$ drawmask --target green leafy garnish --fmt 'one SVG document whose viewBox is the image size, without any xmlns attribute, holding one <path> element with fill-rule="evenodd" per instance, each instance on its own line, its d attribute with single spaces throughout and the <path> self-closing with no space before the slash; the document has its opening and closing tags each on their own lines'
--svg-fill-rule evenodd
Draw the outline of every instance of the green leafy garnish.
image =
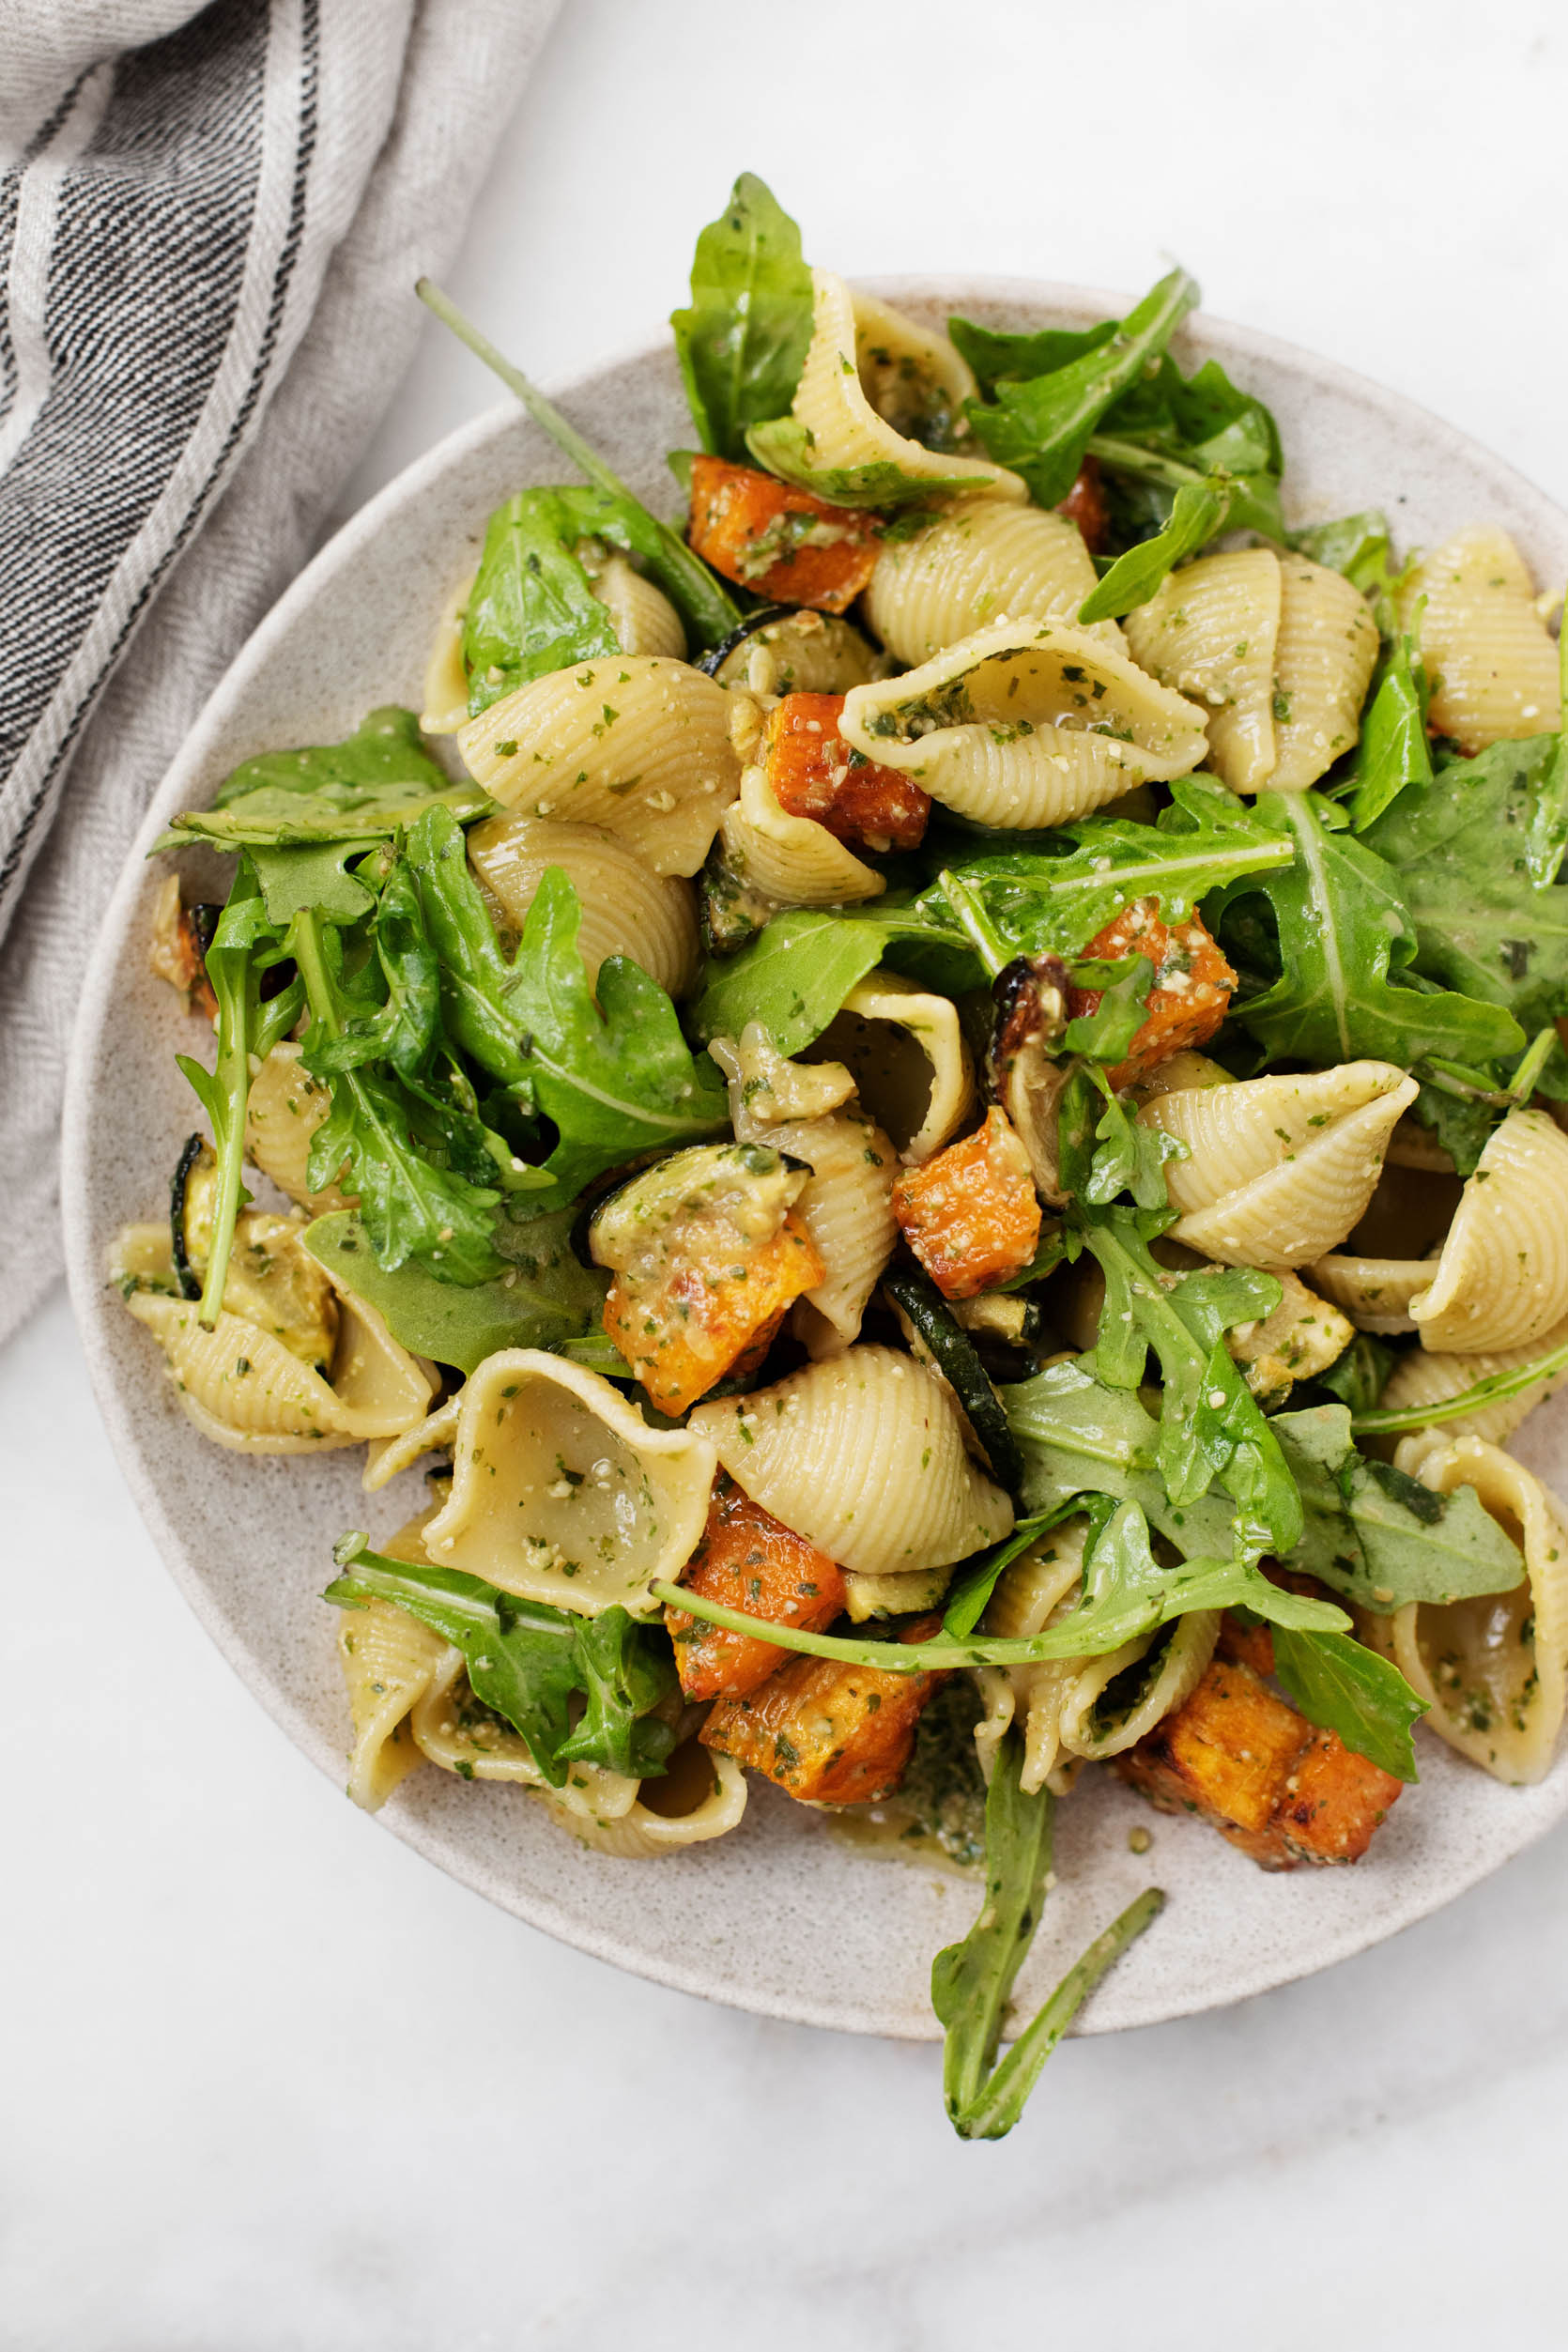
<svg viewBox="0 0 1568 2352">
<path fill-rule="evenodd" d="M 615 1606 L 591 1620 L 516 1597 L 461 1571 L 391 1560 L 373 1551 L 363 1532 L 343 1536 L 332 1555 L 342 1572 L 322 1597 L 343 1607 L 379 1598 L 402 1608 L 462 1651 L 475 1698 L 513 1725 L 548 1786 L 562 1787 L 570 1761 L 591 1762 L 623 1775 L 646 1776 L 661 1774 L 676 1736 L 669 1725 L 652 1712 L 676 1691 L 676 1673 L 661 1635 Z M 574 1729 L 569 1701 L 579 1693 L 587 1703 Z"/>
<path fill-rule="evenodd" d="M 442 805 L 463 821 L 496 812 L 486 794 L 469 779 L 455 785 L 423 747 L 416 716 L 405 709 L 390 706 L 371 712 L 353 734 L 340 744 L 261 755 L 239 765 L 219 788 L 210 808 L 178 816 L 154 846 L 162 851 L 202 839 L 223 849 L 354 840 L 368 843 L 409 822 L 426 807 Z"/>
<path fill-rule="evenodd" d="M 813 331 L 813 284 L 797 227 L 759 177 L 745 172 L 736 179 L 726 211 L 699 233 L 691 274 L 691 305 L 671 315 L 670 322 L 688 402 L 704 450 L 742 463 L 747 458 L 746 430 L 789 411 Z"/>
<path fill-rule="evenodd" d="M 1363 834 L 1408 786 L 1430 782 L 1433 772 L 1425 722 L 1428 691 L 1424 669 L 1414 638 L 1402 632 L 1391 641 L 1364 717 L 1356 760 L 1356 786 L 1349 811 L 1356 830 Z"/>
<path fill-rule="evenodd" d="M 1365 510 L 1289 533 L 1289 546 L 1324 567 L 1341 572 L 1365 594 L 1384 587 L 1387 581 L 1391 554 L 1391 536 L 1386 515 L 1379 510 Z"/>
<path fill-rule="evenodd" d="M 1055 328 L 1023 331 L 994 331 L 955 315 L 947 320 L 949 337 L 975 375 L 983 392 L 992 392 L 1002 380 L 1025 381 L 1050 375 L 1102 346 L 1117 332 L 1117 322 L 1108 319 L 1084 331 Z"/>
<path fill-rule="evenodd" d="M 1352 1410 L 1352 1428 L 1357 1435 L 1392 1435 L 1447 1423 L 1521 1394 L 1540 1381 L 1553 1378 L 1568 1368 L 1568 1344 L 1510 1369 L 1493 1374 L 1437 1404 L 1404 1408 L 1376 1409 L 1382 1384 L 1353 1395 L 1338 1391 Z"/>
<path fill-rule="evenodd" d="M 1063 1188 L 1084 1210 L 1104 1207 L 1127 1191 L 1144 1211 L 1163 1211 L 1167 1207 L 1166 1163 L 1188 1157 L 1186 1144 L 1155 1127 L 1143 1125 L 1126 1101 L 1113 1091 L 1105 1071 L 1090 1067 L 1073 1071 L 1057 1106 L 1059 1168 Z"/>
<path fill-rule="evenodd" d="M 699 1038 L 739 1037 L 748 1022 L 761 1022 L 780 1054 L 795 1056 L 828 1026 L 853 988 L 881 961 L 890 944 L 908 939 L 963 956 L 970 945 L 961 930 L 915 909 L 894 913 L 840 915 L 807 908 L 776 915 L 737 954 L 710 961 L 706 986 L 691 1009 L 691 1022 Z"/>
<path fill-rule="evenodd" d="M 517 493 L 491 515 L 463 626 L 461 653 L 469 683 L 469 708 L 476 715 L 523 684 L 584 660 L 619 652 L 619 641 L 609 611 L 593 592 L 587 572 L 575 551 L 578 543 L 602 529 L 612 503 L 592 490 L 536 488 Z"/>
<path fill-rule="evenodd" d="M 1160 1889 L 1147 1889 L 1092 1944 L 999 2063 L 995 2062 L 1013 1986 L 1038 1928 L 1052 1864 L 1053 1799 L 1046 1788 L 1026 1795 L 1021 1786 L 1024 1743 L 1010 1729 L 999 1745 L 986 1805 L 985 1891 L 978 1918 L 963 1940 L 938 1952 L 932 1966 L 931 1998 L 938 2020 L 945 2026 L 944 2089 L 948 2115 L 961 2139 L 998 2139 L 1016 2124 L 1043 2067 L 1091 1991 L 1134 1939 L 1151 1924 L 1165 1901 Z"/>
<path fill-rule="evenodd" d="M 1414 1782 L 1418 1776 L 1410 1730 L 1431 1703 L 1418 1697 L 1396 1666 L 1346 1634 L 1319 1631 L 1306 1635 L 1276 1624 L 1272 1636 L 1275 1675 L 1286 1695 L 1310 1722 L 1336 1732 L 1346 1745 L 1403 1781 Z"/>
<path fill-rule="evenodd" d="M 1181 484 L 1176 493 L 1169 516 L 1154 535 L 1136 544 L 1116 559 L 1080 607 L 1077 620 L 1084 625 L 1124 615 L 1152 599 L 1177 564 L 1193 555 L 1224 529 L 1232 502 L 1222 476 Z"/>
</svg>

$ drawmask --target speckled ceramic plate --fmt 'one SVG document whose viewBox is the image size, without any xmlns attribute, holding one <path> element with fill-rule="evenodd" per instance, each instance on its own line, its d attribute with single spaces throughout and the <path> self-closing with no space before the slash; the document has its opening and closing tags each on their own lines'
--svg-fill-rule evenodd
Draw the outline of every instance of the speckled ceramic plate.
<svg viewBox="0 0 1568 2352">
<path fill-rule="evenodd" d="M 366 1521 L 385 1534 L 414 1508 L 413 1494 L 361 1495 L 357 1450 L 314 1462 L 248 1461 L 207 1445 L 180 1415 L 154 1348 L 102 1284 L 103 1251 L 119 1223 L 158 1213 L 194 1106 L 172 1057 L 192 1041 L 175 995 L 146 971 L 147 924 L 160 872 L 141 853 L 176 809 L 203 803 L 235 762 L 262 750 L 342 737 L 377 703 L 419 703 L 425 652 L 443 599 L 474 559 L 488 511 L 518 486 L 561 478 L 561 463 L 545 438 L 511 405 L 486 413 L 407 470 L 341 531 L 288 592 L 239 656 L 162 786 L 104 925 L 81 1007 L 65 1127 L 65 1205 L 72 1288 L 100 1404 L 133 1492 L 177 1582 L 236 1670 L 293 1739 L 334 1782 L 343 1778 L 347 1716 L 332 1643 L 334 1614 L 318 1601 L 337 1532 Z M 755 1782 L 746 1822 L 731 1837 L 663 1860 L 620 1862 L 583 1852 L 515 1790 L 468 1784 L 433 1770 L 414 1776 L 377 1819 L 465 1884 L 578 1947 L 669 1985 L 783 2018 L 862 2032 L 930 2038 L 930 1959 L 972 1915 L 973 1883 L 844 1848 L 814 1815 Z M 1038 1998 L 1099 1927 L 1152 1879 L 1169 1890 L 1169 1907 L 1084 2012 L 1087 2032 L 1142 2024 L 1222 2005 L 1326 1966 L 1426 1915 L 1537 1837 L 1568 1808 L 1568 1763 L 1530 1791 L 1502 1789 L 1420 1733 L 1422 1774 L 1359 1868 L 1268 1877 L 1198 1824 L 1159 1819 L 1106 1774 L 1091 1772 L 1059 1817 L 1057 1886 L 1021 1991 Z M 1418 407 L 1325 361 L 1236 328 L 1199 318 L 1176 339 L 1188 365 L 1211 353 L 1277 411 L 1290 460 L 1287 506 L 1298 523 L 1381 504 L 1404 544 L 1430 542 L 1469 519 L 1495 519 L 1514 533 L 1539 579 L 1560 579 L 1568 566 L 1568 518 L 1507 466 Z M 673 505 L 663 453 L 691 439 L 671 349 L 663 339 L 562 394 L 566 410 L 650 503 Z M 877 289 L 936 324 L 955 307 L 994 324 L 1084 323 L 1118 310 L 1115 298 L 1027 283 L 915 281 Z M 1520 1450 L 1547 1475 L 1568 1471 L 1568 1398 L 1534 1417 Z M 1129 1851 L 1132 1825 L 1153 1826 L 1151 1852 Z"/>
</svg>

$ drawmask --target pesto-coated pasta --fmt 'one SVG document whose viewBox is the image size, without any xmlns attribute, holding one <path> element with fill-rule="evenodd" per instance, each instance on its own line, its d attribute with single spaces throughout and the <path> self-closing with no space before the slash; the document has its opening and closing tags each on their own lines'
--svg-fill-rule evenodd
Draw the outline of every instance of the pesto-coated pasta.
<svg viewBox="0 0 1568 2352">
<path fill-rule="evenodd" d="M 1232 790 L 1250 793 L 1268 788 L 1279 758 L 1275 724 L 1275 675 L 1283 601 L 1281 564 L 1271 549 L 1252 549 L 1200 558 L 1171 575 L 1151 601 L 1126 616 L 1126 635 L 1134 658 L 1155 678 L 1206 710 L 1210 765 Z"/>
<path fill-rule="evenodd" d="M 316 1215 L 344 1207 L 347 1199 L 335 1183 L 313 1191 L 308 1181 L 308 1155 L 316 1130 L 329 1115 L 331 1105 L 330 1088 L 304 1069 L 300 1044 L 286 1039 L 272 1047 L 252 1083 L 246 1104 L 245 1156 L 292 1201 Z"/>
<path fill-rule="evenodd" d="M 1432 688 L 1428 722 L 1472 755 L 1499 740 L 1528 737 L 1558 729 L 1560 719 L 1558 651 L 1535 607 L 1533 584 L 1511 535 L 1495 526 L 1471 526 L 1455 533 L 1414 567 L 1403 589 L 1402 608 L 1407 626 L 1416 629 Z"/>
<path fill-rule="evenodd" d="M 866 615 L 890 654 L 906 668 L 915 666 L 978 630 L 1006 620 L 1038 619 L 1076 625 L 1078 610 L 1096 587 L 1096 570 L 1077 526 L 1064 515 L 1031 505 L 1017 505 L 987 496 L 970 496 L 957 501 L 921 530 L 885 542 L 866 594 Z M 1113 623 L 1095 623 L 1086 634 L 1125 652 L 1123 632 Z"/>
<path fill-rule="evenodd" d="M 1274 722 L 1276 759 L 1268 785 L 1274 792 L 1301 792 L 1323 776 L 1357 741 L 1361 709 L 1378 653 L 1379 634 L 1364 597 L 1345 576 L 1294 553 L 1281 559 L 1281 608 L 1275 653 Z"/>
<path fill-rule="evenodd" d="M 879 970 L 853 990 L 813 1050 L 842 1062 L 853 1071 L 861 1101 L 889 1134 L 905 1163 L 919 1165 L 948 1143 L 968 1122 L 977 1100 L 973 1061 L 952 1000 L 922 990 L 899 975 Z"/>
<path fill-rule="evenodd" d="M 736 880 L 775 907 L 814 907 L 853 903 L 882 895 L 886 886 L 884 877 L 862 861 L 821 823 L 780 807 L 764 767 L 754 763 L 743 769 L 739 797 L 725 811 L 719 827 L 723 860 Z"/>
</svg>

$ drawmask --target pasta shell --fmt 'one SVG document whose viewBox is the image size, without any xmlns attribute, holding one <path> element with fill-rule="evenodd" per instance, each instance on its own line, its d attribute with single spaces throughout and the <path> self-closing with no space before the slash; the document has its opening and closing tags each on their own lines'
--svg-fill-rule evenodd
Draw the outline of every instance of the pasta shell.
<svg viewBox="0 0 1568 2352">
<path fill-rule="evenodd" d="M 878 674 L 879 659 L 865 638 L 851 623 L 837 616 L 803 607 L 781 615 L 750 632 L 725 658 L 714 674 L 725 687 L 743 688 L 754 696 L 781 696 L 794 691 L 840 694 Z"/>
<path fill-rule="evenodd" d="M 1172 574 L 1150 601 L 1125 617 L 1126 636 L 1135 659 L 1167 686 L 1207 707 L 1210 766 L 1234 792 L 1253 793 L 1269 786 L 1278 755 L 1274 721 L 1275 665 L 1282 613 L 1281 565 L 1271 549 L 1259 548 L 1204 557 Z"/>
<path fill-rule="evenodd" d="M 611 1814 L 582 1801 L 573 1785 L 575 1771 L 564 1791 L 542 1790 L 541 1801 L 581 1843 L 601 1854 L 623 1859 L 649 1859 L 725 1835 L 738 1826 L 746 1808 L 747 1793 L 746 1773 L 732 1758 L 702 1749 L 699 1757 L 708 1760 L 708 1786 L 693 1791 L 683 1787 L 667 1791 L 667 1781 L 653 1779 L 632 1785 L 640 1791 L 627 1809 Z M 696 1798 L 683 1809 L 662 1810 L 662 1806 L 690 1794 Z M 687 1749 L 682 1748 L 672 1758 L 669 1780 L 673 1781 Z"/>
<path fill-rule="evenodd" d="M 1542 1111 L 1514 1110 L 1495 1130 L 1464 1190 L 1429 1287 L 1411 1299 L 1410 1314 L 1425 1346 L 1467 1355 L 1535 1343 L 1568 1313 L 1568 1139 Z"/>
<path fill-rule="evenodd" d="M 610 554 L 592 577 L 592 593 L 608 612 L 623 654 L 649 655 L 684 660 L 686 651 L 684 627 L 675 607 L 656 585 L 636 570 L 623 554 Z"/>
<path fill-rule="evenodd" d="M 1182 1212 L 1170 1237 L 1222 1263 L 1268 1268 L 1296 1268 L 1316 1261 L 1346 1237 L 1361 1218 L 1377 1184 L 1387 1140 L 1420 1087 L 1394 1065 L 1362 1060 L 1317 1073 L 1280 1076 L 1162 1093 L 1143 1106 L 1138 1120 L 1183 1142 L 1190 1156 L 1166 1163 L 1170 1203 Z"/>
<path fill-rule="evenodd" d="M 453 1394 L 411 1428 L 392 1437 L 371 1441 L 367 1447 L 367 1461 L 361 1483 L 364 1492 L 376 1492 L 431 1452 L 450 1452 L 455 1438 L 461 1405 L 460 1394 Z"/>
<path fill-rule="evenodd" d="M 399 1783 L 423 1760 L 407 1718 L 442 1666 L 461 1668 L 461 1654 L 432 1629 L 392 1603 L 377 1599 L 340 1612 L 337 1645 L 349 1700 L 354 1733 L 346 1792 L 366 1811 L 377 1811 Z"/>
<path fill-rule="evenodd" d="M 1442 1495 L 1467 1484 L 1524 1552 L 1525 1578 L 1511 1593 L 1486 1595 L 1446 1605 L 1410 1604 L 1387 1618 L 1364 1614 L 1361 1637 L 1392 1659 L 1431 1710 L 1424 1721 L 1447 1743 L 1500 1780 L 1518 1785 L 1540 1781 L 1551 1765 L 1568 1691 L 1568 1535 L 1560 1506 L 1537 1478 L 1499 1449 L 1468 1435 L 1445 1444 L 1433 1433 L 1402 1441 L 1394 1464 Z"/>
<path fill-rule="evenodd" d="M 1227 1351 L 1245 1371 L 1249 1388 L 1257 1398 L 1270 1405 L 1282 1404 L 1295 1382 L 1312 1379 L 1334 1362 L 1354 1338 L 1354 1327 L 1340 1310 L 1308 1288 L 1293 1271 L 1281 1271 L 1282 1297 L 1278 1307 L 1264 1320 L 1232 1327 L 1225 1334 Z"/>
<path fill-rule="evenodd" d="M 975 1468 L 964 1447 L 958 1407 L 941 1382 L 915 1361 L 887 1347 L 860 1345 L 745 1398 L 701 1404 L 690 1416 L 688 1428 L 713 1444 L 723 1466 L 752 1499 L 852 1573 L 885 1575 L 950 1565 L 1008 1533 L 1014 1511 L 1007 1496 Z"/>
<path fill-rule="evenodd" d="M 1274 723 L 1277 759 L 1268 781 L 1272 792 L 1301 792 L 1317 779 L 1358 741 L 1360 713 L 1379 648 L 1379 634 L 1364 597 L 1345 576 L 1296 554 L 1280 560 L 1282 601 L 1275 656 Z"/>
<path fill-rule="evenodd" d="M 1122 653 L 1080 629 L 1023 620 L 982 630 L 901 677 L 852 689 L 839 718 L 839 735 L 869 759 L 909 774 L 936 800 L 977 822 L 1007 828 L 1035 828 L 1088 813 L 1145 780 L 1185 775 L 1205 756 L 1204 714 L 1151 680 Z"/>
<path fill-rule="evenodd" d="M 962 424 L 962 405 L 977 389 L 967 367 L 948 339 L 929 333 L 875 298 L 854 294 L 837 274 L 813 269 L 814 329 L 792 403 L 792 414 L 807 432 L 813 467 L 831 470 L 894 462 L 904 475 L 945 484 L 962 475 L 995 495 L 1022 501 L 1028 494 L 1021 478 L 983 458 L 930 450 L 900 430 L 899 420 L 912 423 L 910 388 L 939 396 L 950 415 Z"/>
<path fill-rule="evenodd" d="M 1316 1261 L 1309 1269 L 1314 1286 L 1343 1311 L 1358 1330 L 1385 1337 L 1415 1330 L 1409 1301 L 1432 1283 L 1433 1260 L 1396 1260 L 1333 1253 Z"/>
<path fill-rule="evenodd" d="M 528 683 L 469 720 L 458 731 L 459 749 L 474 779 L 502 806 L 528 815 L 598 826 L 626 843 L 656 874 L 690 876 L 702 865 L 722 815 L 739 789 L 739 765 L 730 743 L 730 699 L 722 686 L 683 662 L 653 656 L 626 655 L 592 661 Z"/>
<path fill-rule="evenodd" d="M 467 609 L 477 574 L 471 570 L 455 587 L 443 607 L 426 665 L 420 729 L 430 735 L 454 733 L 469 718 L 469 682 L 461 648 Z"/>
<path fill-rule="evenodd" d="M 1429 722 L 1472 755 L 1498 740 L 1523 738 L 1559 729 L 1560 714 L 1558 650 L 1535 608 L 1533 584 L 1518 549 L 1506 530 L 1482 524 L 1459 530 L 1413 569 L 1401 598 L 1405 625 L 1416 628 L 1432 687 Z"/>
<path fill-rule="evenodd" d="M 601 963 L 611 955 L 628 956 L 672 997 L 686 993 L 695 978 L 700 947 L 694 889 L 686 880 L 656 875 L 644 861 L 613 836 L 597 828 L 514 815 L 486 821 L 468 833 L 468 853 L 474 871 L 503 910 L 509 924 L 520 932 L 546 871 L 554 865 L 566 873 L 582 907 L 577 946 L 592 982 Z"/>
<path fill-rule="evenodd" d="M 711 1042 L 709 1053 L 722 1071 L 730 1090 L 732 1127 L 740 1138 L 739 1118 L 745 1118 L 753 1131 L 750 1139 L 766 1142 L 774 1126 L 788 1121 L 821 1118 L 855 1099 L 857 1083 L 849 1068 L 836 1061 L 810 1063 L 788 1059 L 777 1053 L 765 1027 L 758 1021 L 746 1024 L 739 1041 L 719 1038 Z"/>
<path fill-rule="evenodd" d="M 962 1035 L 956 1005 L 950 999 L 927 992 L 899 975 L 878 971 L 856 986 L 812 1051 L 831 1055 L 852 1071 L 863 1105 L 889 1134 L 906 1164 L 921 1164 L 952 1139 L 970 1119 L 977 1099 L 972 1057 Z"/>
<path fill-rule="evenodd" d="M 545 1351 L 513 1348 L 485 1359 L 462 1390 L 450 1498 L 424 1530 L 430 1560 L 479 1576 L 507 1591 L 591 1616 L 618 1604 L 637 1611 L 652 1606 L 652 1582 L 678 1576 L 702 1532 L 715 1465 L 714 1448 L 699 1432 L 651 1429 L 632 1405 L 603 1376 Z"/>
<path fill-rule="evenodd" d="M 853 903 L 881 895 L 886 887 L 884 878 L 861 861 L 824 826 L 811 819 L 788 812 L 779 806 L 763 766 L 753 764 L 742 771 L 740 797 L 726 809 L 719 825 L 723 857 L 727 869 L 745 885 L 778 906 L 813 907 Z"/>
<path fill-rule="evenodd" d="M 1095 567 L 1076 524 L 1055 511 L 972 495 L 957 501 L 918 532 L 884 542 L 866 594 L 866 616 L 891 655 L 904 668 L 921 664 L 970 634 L 1004 620 L 1047 620 L 1074 625 L 1079 609 L 1097 585 Z M 1125 652 L 1123 632 L 1113 621 L 1088 629 L 1095 639 Z"/>
<path fill-rule="evenodd" d="M 1183 1705 L 1207 1669 L 1218 1639 L 1221 1611 L 1191 1611 L 1177 1619 L 1171 1627 L 1142 1637 L 1109 1655 L 1079 1661 L 1057 1713 L 1057 1736 L 1064 1751 L 1089 1760 L 1100 1760 L 1130 1748 L 1167 1714 Z M 1117 1688 L 1124 1677 L 1131 1677 L 1131 1687 Z"/>
<path fill-rule="evenodd" d="M 336 1182 L 313 1192 L 308 1182 L 308 1161 L 313 1136 L 331 1114 L 331 1099 L 329 1087 L 303 1069 L 300 1044 L 286 1039 L 272 1047 L 251 1084 L 246 1106 L 245 1157 L 292 1201 L 317 1216 L 348 1206 L 353 1197 L 341 1191 Z"/>
<path fill-rule="evenodd" d="M 1379 1397 L 1379 1408 L 1397 1411 L 1441 1406 L 1482 1380 L 1514 1369 L 1568 1344 L 1568 1318 L 1527 1345 L 1473 1354 L 1429 1353 L 1424 1346 L 1403 1355 Z M 1536 1407 L 1568 1383 L 1568 1370 L 1534 1383 L 1515 1395 L 1437 1424 L 1448 1437 L 1472 1437 L 1500 1447 Z"/>
</svg>

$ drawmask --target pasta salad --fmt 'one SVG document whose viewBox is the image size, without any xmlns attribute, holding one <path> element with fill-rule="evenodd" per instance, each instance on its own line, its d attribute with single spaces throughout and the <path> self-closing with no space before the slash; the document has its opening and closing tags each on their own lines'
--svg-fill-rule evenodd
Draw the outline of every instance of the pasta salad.
<svg viewBox="0 0 1568 2352">
<path fill-rule="evenodd" d="M 1007 2006 L 1050 1883 L 1053 1806 L 1095 1763 L 1274 1870 L 1356 1864 L 1416 1772 L 1417 1722 L 1499 1781 L 1531 1782 L 1551 1768 L 1568 1692 L 1568 1554 L 1561 1508 L 1507 1441 L 1568 1372 L 1568 773 L 1554 610 L 1505 532 L 1478 522 L 1434 549 L 1397 553 L 1381 513 L 1288 523 L 1275 420 L 1212 359 L 1188 374 L 1171 348 L 1198 288 L 1176 269 L 1121 320 L 1007 332 L 954 316 L 944 334 L 807 264 L 794 223 L 749 174 L 700 238 L 673 338 L 699 447 L 671 454 L 684 528 L 663 521 L 432 286 L 424 299 L 510 384 L 581 478 L 510 497 L 434 624 L 423 710 L 377 709 L 341 744 L 257 751 L 157 844 L 234 854 L 226 903 L 188 903 L 177 869 L 160 889 L 152 961 L 216 1035 L 214 1057 L 179 1056 L 206 1122 L 178 1159 L 168 1218 L 122 1231 L 109 1270 L 203 1436 L 253 1456 L 365 1447 L 367 1496 L 421 1470 L 423 1506 L 381 1538 L 345 1532 L 329 1586 L 352 1726 L 349 1793 L 371 1809 L 423 1766 L 515 1786 L 601 1854 L 649 1859 L 735 1832 L 755 1774 L 837 1828 L 984 1878 L 976 1925 L 932 1964 L 949 2116 L 965 2138 L 1005 2133 L 1084 1999 L 1163 1901 L 1152 1884 L 1099 1938 L 1002 2056 Z"/>
</svg>

